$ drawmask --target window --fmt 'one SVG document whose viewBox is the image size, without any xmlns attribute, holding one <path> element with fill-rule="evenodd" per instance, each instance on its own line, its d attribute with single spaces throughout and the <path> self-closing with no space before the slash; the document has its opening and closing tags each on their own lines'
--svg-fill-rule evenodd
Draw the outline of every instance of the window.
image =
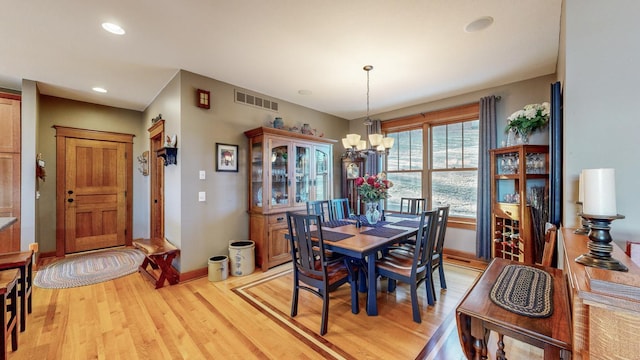
<svg viewBox="0 0 640 360">
<path fill-rule="evenodd" d="M 435 207 L 441 204 L 451 204 L 450 216 L 457 216 L 469 218 L 476 218 L 478 148 L 479 138 L 479 120 L 458 123 L 433 126 L 431 146 L 433 157 L 433 164 L 431 170 L 431 192 L 432 206 Z"/>
<path fill-rule="evenodd" d="M 387 200 L 386 208 L 391 211 L 400 211 L 400 200 L 402 197 L 417 198 L 422 198 L 423 160 L 424 156 L 423 143 L 423 129 L 416 129 L 407 131 L 391 133 L 387 136 L 394 138 L 394 147 L 391 149 L 387 158 L 387 171 L 388 179 L 392 181 L 394 185 L 389 191 L 390 196 Z"/>
<path fill-rule="evenodd" d="M 477 103 L 449 109 L 441 110 L 400 119 L 385 121 L 381 126 L 388 136 L 395 138 L 395 145 L 387 156 L 386 169 L 388 177 L 395 184 L 390 190 L 391 197 L 387 200 L 386 210 L 398 212 L 401 197 L 427 198 L 430 207 L 434 208 L 442 204 L 450 204 L 450 225 L 474 229 L 476 213 L 478 152 L 479 140 L 479 109 Z"/>
</svg>

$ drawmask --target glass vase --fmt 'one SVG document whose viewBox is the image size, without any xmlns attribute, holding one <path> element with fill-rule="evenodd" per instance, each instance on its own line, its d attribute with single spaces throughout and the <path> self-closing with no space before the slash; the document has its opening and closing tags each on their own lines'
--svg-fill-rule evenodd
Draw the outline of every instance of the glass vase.
<svg viewBox="0 0 640 360">
<path fill-rule="evenodd" d="M 369 224 L 373 225 L 375 224 L 379 221 L 380 217 L 380 212 L 378 208 L 379 202 L 367 202 L 366 205 L 366 211 L 365 215 L 367 220 Z"/>
<path fill-rule="evenodd" d="M 513 129 L 509 129 L 507 136 L 506 145 L 507 146 L 512 146 L 517 145 L 517 140 L 516 142 L 517 136 L 517 132 Z"/>
<path fill-rule="evenodd" d="M 518 143 L 521 144 L 528 144 L 529 142 L 529 133 L 525 132 L 518 132 Z"/>
</svg>

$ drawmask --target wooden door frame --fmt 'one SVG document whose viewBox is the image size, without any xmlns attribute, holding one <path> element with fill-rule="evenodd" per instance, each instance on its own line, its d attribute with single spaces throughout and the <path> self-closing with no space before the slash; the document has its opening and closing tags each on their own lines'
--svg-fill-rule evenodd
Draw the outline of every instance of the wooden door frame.
<svg viewBox="0 0 640 360">
<path fill-rule="evenodd" d="M 150 150 L 149 166 L 150 182 L 149 225 L 150 237 L 156 237 L 164 239 L 164 167 L 157 166 L 157 152 L 162 146 L 156 147 L 154 140 L 159 139 L 162 145 L 165 137 L 164 126 L 165 120 L 159 120 L 148 129 L 149 134 Z M 155 233 L 156 226 L 158 229 L 158 234 Z M 158 213 L 154 212 L 157 206 Z"/>
<path fill-rule="evenodd" d="M 56 257 L 65 257 L 65 204 L 64 202 L 66 198 L 65 191 L 66 184 L 65 180 L 66 172 L 66 138 L 74 138 L 125 143 L 126 195 L 126 215 L 125 238 L 125 246 L 132 246 L 133 200 L 133 137 L 136 135 L 76 128 L 54 125 L 53 127 L 56 131 L 56 244 Z"/>
</svg>

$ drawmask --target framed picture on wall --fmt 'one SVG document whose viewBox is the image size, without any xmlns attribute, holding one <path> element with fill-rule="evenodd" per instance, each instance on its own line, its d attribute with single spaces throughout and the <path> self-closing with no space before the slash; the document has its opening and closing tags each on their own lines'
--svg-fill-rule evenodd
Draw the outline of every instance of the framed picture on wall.
<svg viewBox="0 0 640 360">
<path fill-rule="evenodd" d="M 216 143 L 216 171 L 223 172 L 238 172 L 238 145 L 224 144 L 220 143 Z"/>
</svg>

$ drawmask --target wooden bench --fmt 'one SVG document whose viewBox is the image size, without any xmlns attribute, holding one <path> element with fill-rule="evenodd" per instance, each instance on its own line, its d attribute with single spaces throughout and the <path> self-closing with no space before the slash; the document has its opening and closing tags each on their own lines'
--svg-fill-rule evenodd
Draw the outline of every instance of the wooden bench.
<svg viewBox="0 0 640 360">
<path fill-rule="evenodd" d="M 174 246 L 165 239 L 155 238 L 150 239 L 133 240 L 133 245 L 145 253 L 145 259 L 139 268 L 139 272 L 150 280 L 155 283 L 155 288 L 158 289 L 164 286 L 165 279 L 171 285 L 179 283 L 179 277 L 177 272 L 171 265 L 173 260 L 179 253 L 179 249 Z M 155 270 L 160 270 L 159 276 Z M 150 265 L 151 269 L 147 269 Z"/>
<path fill-rule="evenodd" d="M 26 323 L 27 311 L 30 315 L 32 311 L 32 286 L 33 280 L 32 261 L 33 251 L 29 251 L 0 254 L 0 270 L 19 269 L 20 271 L 18 282 L 19 286 L 18 291 L 20 306 L 20 331 L 23 332 L 26 330 Z"/>
<path fill-rule="evenodd" d="M 17 284 L 20 272 L 18 269 L 0 271 L 0 322 L 3 334 L 0 337 L 0 346 L 2 349 L 0 352 L 0 359 L 7 359 L 7 345 L 9 337 L 11 337 L 11 347 L 14 352 L 18 350 L 18 325 L 17 327 L 18 317 Z"/>
</svg>

